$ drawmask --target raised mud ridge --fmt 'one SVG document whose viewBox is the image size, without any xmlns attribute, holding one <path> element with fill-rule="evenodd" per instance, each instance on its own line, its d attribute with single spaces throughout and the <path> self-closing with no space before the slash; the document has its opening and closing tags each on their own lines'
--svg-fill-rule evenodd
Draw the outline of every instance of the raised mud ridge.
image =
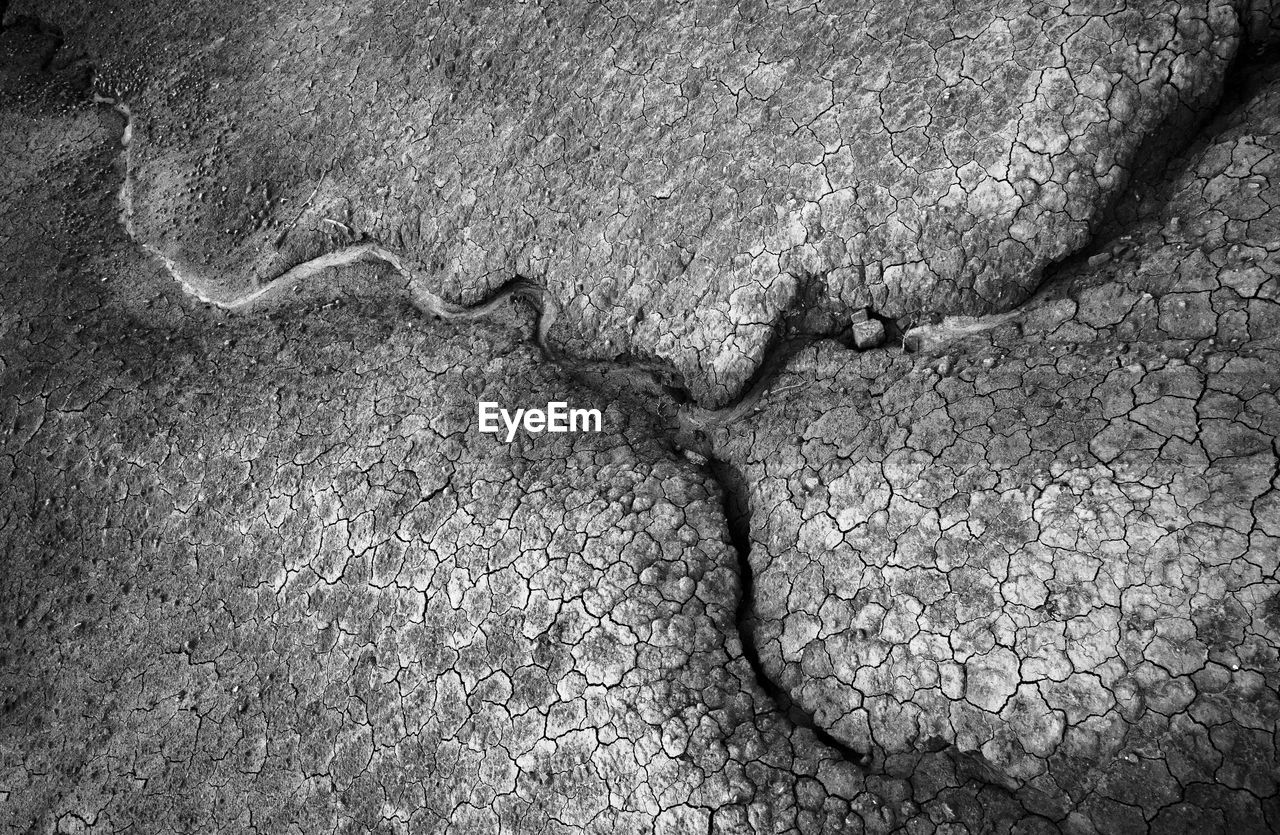
<svg viewBox="0 0 1280 835">
<path fill-rule="evenodd" d="M 849 2 L 834 8 L 747 7 L 733 2 L 517 5 L 509 7 L 388 0 L 361 11 L 301 0 L 245 11 L 210 2 L 175 10 L 165 0 L 21 2 L 10 10 L 53 20 L 96 65 L 101 94 L 121 99 L 134 112 L 135 235 L 207 299 L 243 299 L 297 266 L 357 244 L 376 244 L 443 300 L 469 306 L 518 275 L 542 285 L 561 313 L 547 335 L 562 353 L 584 359 L 641 358 L 666 365 L 702 408 L 719 408 L 737 398 L 758 373 L 784 319 L 817 302 L 837 330 L 861 310 L 913 324 L 943 315 L 978 315 L 1007 309 L 1028 297 L 1051 265 L 1083 246 L 1134 169 L 1155 165 L 1214 106 L 1232 58 L 1272 37 L 1276 15 L 1267 3 L 1147 1 L 1122 11 L 1037 7 L 992 0 L 965 7 Z"/>
</svg>

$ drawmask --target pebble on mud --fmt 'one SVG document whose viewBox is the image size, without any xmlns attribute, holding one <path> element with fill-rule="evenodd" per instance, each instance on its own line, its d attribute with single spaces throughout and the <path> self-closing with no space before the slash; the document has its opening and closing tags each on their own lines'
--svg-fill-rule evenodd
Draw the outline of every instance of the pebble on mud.
<svg viewBox="0 0 1280 835">
<path fill-rule="evenodd" d="M 884 325 L 879 320 L 869 320 L 854 323 L 851 331 L 853 343 L 860 350 L 867 350 L 878 347 L 884 343 L 886 337 Z"/>
</svg>

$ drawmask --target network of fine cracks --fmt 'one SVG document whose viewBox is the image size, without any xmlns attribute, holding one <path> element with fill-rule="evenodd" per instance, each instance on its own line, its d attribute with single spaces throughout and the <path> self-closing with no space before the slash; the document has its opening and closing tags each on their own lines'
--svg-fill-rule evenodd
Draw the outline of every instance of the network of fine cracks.
<svg viewBox="0 0 1280 835">
<path fill-rule="evenodd" d="M 532 303 L 539 313 L 529 338 L 539 350 L 543 364 L 608 398 L 638 406 L 654 415 L 668 442 L 705 466 L 706 476 L 720 486 L 711 492 L 723 496 L 722 521 L 737 555 L 739 587 L 734 618 L 747 662 L 760 687 L 780 705 L 791 722 L 810 729 L 848 762 L 862 763 L 874 749 L 873 767 L 878 771 L 891 766 L 882 755 L 888 744 L 872 735 L 872 745 L 850 744 L 849 739 L 863 740 L 822 698 L 795 685 L 795 679 L 770 675 L 769 658 L 777 659 L 778 635 L 767 631 L 763 647 L 757 646 L 760 621 L 752 557 L 752 528 L 769 525 L 751 517 L 752 494 L 766 479 L 744 484 L 742 475 L 734 476 L 735 460 L 751 460 L 738 449 L 735 459 L 733 435 L 745 424 L 771 420 L 792 401 L 804 403 L 803 390 L 814 384 L 804 376 L 806 369 L 840 356 L 840 349 L 812 333 L 777 330 L 775 353 L 765 357 L 757 376 L 737 402 L 721 410 L 707 410 L 688 403 L 688 394 L 661 372 L 615 363 L 582 361 L 549 348 L 547 334 L 559 311 L 542 288 L 517 276 L 476 306 L 455 305 L 426 290 L 394 252 L 373 241 L 359 243 L 300 264 L 249 293 L 233 296 L 203 295 L 194 282 L 183 280 L 173 260 L 161 259 L 186 292 L 203 302 L 236 314 L 283 306 L 339 268 L 364 263 L 383 264 L 386 282 L 401 287 L 406 299 L 420 312 L 447 323 L 474 324 L 505 315 L 508 301 L 519 297 Z M 950 345 L 961 345 L 960 355 L 970 350 L 967 345 L 989 338 L 1003 350 L 1022 321 L 1065 326 L 1052 298 L 1038 297 L 1028 303 L 990 317 L 955 321 L 906 333 L 905 343 L 859 358 L 860 367 L 874 368 L 887 355 L 906 346 L 922 354 L 916 365 L 934 365 L 941 386 L 954 369 L 950 359 L 934 360 Z M 1022 778 L 1002 773 L 1011 763 L 987 751 L 971 756 L 980 779 L 1017 791 Z M 1070 816 L 1049 793 L 1040 793 L 1040 812 L 1063 824 Z M 126 227 L 130 226 L 132 192 L 127 173 L 120 198 Z M 804 492 L 825 489 L 816 474 L 805 476 Z M 657 394 L 657 401 L 633 393 L 641 389 Z M 772 579 L 768 603 L 776 610 Z M 788 375 L 783 386 L 776 386 L 780 374 Z M 1090 262 L 1100 251 L 1082 257 Z M 131 137 L 125 128 L 126 149 Z"/>
<path fill-rule="evenodd" d="M 735 425 L 764 410 L 766 397 L 775 408 L 787 390 L 802 387 L 799 382 L 780 389 L 775 384 L 796 355 L 834 336 L 829 330 L 806 330 L 803 317 L 814 300 L 803 293 L 796 301 L 797 322 L 785 317 L 774 326 L 775 334 L 757 370 L 734 401 L 715 410 L 693 404 L 680 382 L 664 382 L 671 371 L 654 362 L 630 362 L 623 357 L 610 361 L 582 360 L 553 347 L 546 338 L 558 315 L 557 303 L 541 284 L 520 276 L 514 276 L 484 300 L 472 305 L 459 305 L 432 293 L 395 252 L 377 241 L 358 242 L 303 262 L 250 291 L 238 295 L 210 293 L 184 275 L 179 265 L 139 237 L 132 221 L 134 213 L 130 158 L 132 112 L 124 102 L 94 93 L 94 101 L 112 106 L 126 118 L 120 142 L 124 150 L 125 172 L 120 191 L 121 224 L 143 249 L 157 257 L 186 293 L 201 302 L 232 313 L 252 313 L 289 305 L 310 281 L 320 283 L 332 270 L 356 264 L 384 264 L 387 281 L 399 290 L 418 312 L 434 320 L 463 323 L 507 316 L 506 305 L 515 298 L 531 304 L 536 314 L 530 338 L 546 361 L 581 384 L 648 411 L 664 425 L 674 446 L 702 465 L 725 498 L 725 515 L 742 577 L 742 595 L 736 620 L 744 650 L 760 686 L 779 704 L 792 722 L 815 733 L 820 740 L 857 765 L 870 764 L 871 752 L 858 750 L 834 736 L 793 700 L 787 689 L 769 677 L 756 646 L 756 619 L 751 559 L 751 510 L 743 477 L 730 462 L 716 460 L 712 436 L 732 432 Z M 1014 323 L 1028 310 L 1036 309 L 1057 289 L 1059 273 L 1077 271 L 1103 247 L 1092 241 L 1047 271 L 1027 300 L 1006 310 L 979 317 L 949 317 L 942 323 L 909 328 L 881 351 L 914 351 L 939 357 L 950 346 Z M 1268 62 L 1255 60 L 1237 78 L 1256 73 Z M 659 394 L 657 404 L 650 396 L 634 397 L 636 390 Z M 1001 785 L 1014 786 L 993 773 L 987 776 Z M 1172 155 L 1178 148 L 1165 148 L 1163 154 Z M 805 276 L 792 276 L 804 286 Z M 1123 195 L 1113 202 L 1127 203 Z"/>
</svg>

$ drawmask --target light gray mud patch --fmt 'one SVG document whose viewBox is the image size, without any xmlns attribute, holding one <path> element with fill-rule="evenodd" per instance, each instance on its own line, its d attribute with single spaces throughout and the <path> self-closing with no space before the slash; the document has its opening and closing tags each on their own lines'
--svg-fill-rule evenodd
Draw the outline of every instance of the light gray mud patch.
<svg viewBox="0 0 1280 835">
<path fill-rule="evenodd" d="M 98 63 L 101 93 L 122 99 L 134 113 L 133 224 L 139 238 L 203 296 L 241 298 L 300 264 L 359 243 L 392 251 L 425 290 L 454 304 L 474 304 L 517 275 L 541 283 L 563 313 L 549 336 L 562 351 L 585 358 L 645 357 L 669 363 L 703 407 L 721 406 L 740 392 L 764 360 L 778 323 L 812 286 L 837 319 L 867 306 L 892 319 L 1000 311 L 1027 297 L 1047 266 L 1083 246 L 1097 217 L 1124 184 L 1137 155 L 1157 156 L 1216 101 L 1249 12 L 1223 0 L 1144 2 L 1120 10 L 1010 2 L 780 6 L 737 2 L 452 4 L 382 0 L 359 10 L 303 0 L 241 11 L 223 3 L 24 1 L 13 7 L 55 22 Z"/>
</svg>

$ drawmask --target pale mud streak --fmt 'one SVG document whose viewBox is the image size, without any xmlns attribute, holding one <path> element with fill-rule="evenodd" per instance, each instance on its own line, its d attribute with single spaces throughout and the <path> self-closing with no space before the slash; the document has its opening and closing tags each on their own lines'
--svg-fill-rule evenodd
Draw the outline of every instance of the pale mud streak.
<svg viewBox="0 0 1280 835">
<path fill-rule="evenodd" d="M 912 345 L 914 350 L 937 350 L 954 341 L 991 330 L 1016 319 L 1020 311 L 1030 307 L 1038 302 L 1038 297 L 1034 297 L 1017 309 L 1008 312 L 978 317 L 949 317 L 939 324 L 922 326 L 911 329 L 904 334 L 904 344 Z"/>
<path fill-rule="evenodd" d="M 539 306 L 540 314 L 536 340 L 544 352 L 548 354 L 546 333 L 557 318 L 554 303 L 541 287 L 517 276 L 482 301 L 468 306 L 455 304 L 425 289 L 396 253 L 376 242 L 365 242 L 332 251 L 295 265 L 277 277 L 246 293 L 220 294 L 207 291 L 196 281 L 185 276 L 179 265 L 156 246 L 144 240 L 137 232 L 133 219 L 135 214 L 132 158 L 133 114 L 129 104 L 94 92 L 93 102 L 110 106 L 124 116 L 125 122 L 120 141 L 123 151 L 125 171 L 119 194 L 120 221 L 131 238 L 146 252 L 156 257 L 187 294 L 203 303 L 231 312 L 250 312 L 280 301 L 283 294 L 307 281 L 331 270 L 360 263 L 383 263 L 406 281 L 405 289 L 411 303 L 424 314 L 449 321 L 473 321 L 487 317 L 513 296 L 528 298 Z"/>
<path fill-rule="evenodd" d="M 811 282 L 832 318 L 849 320 L 861 310 L 912 323 L 938 315 L 996 313 L 1018 303 L 1057 259 L 1083 245 L 1110 195 L 1122 188 L 1133 158 L 1212 105 L 1240 37 L 1237 8 L 1225 0 L 1155 1 L 1107 14 L 1087 4 L 1062 9 L 995 0 L 962 10 L 943 2 L 926 10 L 865 2 L 791 9 L 711 2 L 681 5 L 679 17 L 660 4 L 495 7 L 388 0 L 369 13 L 298 0 L 239 16 L 197 3 L 210 26 L 192 31 L 161 2 L 26 1 L 18 6 L 57 20 L 103 69 L 103 85 L 126 98 L 137 114 L 137 229 L 210 293 L 252 293 L 298 263 L 347 244 L 378 240 L 442 297 L 469 305 L 517 274 L 548 285 L 561 310 L 552 338 L 563 352 L 598 361 L 637 356 L 669 364 L 702 408 L 730 404 L 755 378 L 779 319 L 792 313 L 797 287 Z M 608 142 L 570 125 L 612 125 Z"/>
</svg>

